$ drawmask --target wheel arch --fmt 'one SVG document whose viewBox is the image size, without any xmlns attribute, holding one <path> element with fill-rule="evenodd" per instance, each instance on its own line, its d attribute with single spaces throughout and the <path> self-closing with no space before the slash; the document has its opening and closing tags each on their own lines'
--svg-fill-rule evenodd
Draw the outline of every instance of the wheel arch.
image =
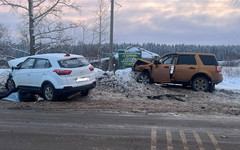
<svg viewBox="0 0 240 150">
<path fill-rule="evenodd" d="M 55 89 L 55 86 L 49 81 L 47 80 L 42 83 L 40 91 L 42 92 L 44 86 L 48 84 L 52 85 Z"/>
<path fill-rule="evenodd" d="M 150 76 L 150 71 L 147 69 L 145 69 L 141 72 L 148 73 Z"/>
<path fill-rule="evenodd" d="M 194 79 L 198 77 L 202 77 L 206 78 L 209 82 L 212 82 L 212 80 L 207 74 L 203 73 L 199 73 L 195 74 L 191 79 L 191 81 L 192 83 Z"/>
</svg>

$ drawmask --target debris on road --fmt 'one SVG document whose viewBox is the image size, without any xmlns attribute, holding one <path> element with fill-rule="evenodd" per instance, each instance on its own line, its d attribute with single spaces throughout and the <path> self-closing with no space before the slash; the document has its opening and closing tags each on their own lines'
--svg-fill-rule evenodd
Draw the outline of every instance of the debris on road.
<svg viewBox="0 0 240 150">
<path fill-rule="evenodd" d="M 175 100 L 183 102 L 187 101 L 184 99 L 188 96 L 186 95 L 180 95 L 166 94 L 162 94 L 164 95 L 152 96 L 147 96 L 148 99 L 153 100 L 157 100 L 155 99 L 162 100 L 165 98 L 163 97 L 169 98 L 169 100 Z"/>
</svg>

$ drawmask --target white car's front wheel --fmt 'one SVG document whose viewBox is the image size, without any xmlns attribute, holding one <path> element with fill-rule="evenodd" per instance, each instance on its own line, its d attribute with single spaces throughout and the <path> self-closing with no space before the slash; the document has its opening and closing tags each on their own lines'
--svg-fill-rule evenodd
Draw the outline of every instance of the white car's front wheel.
<svg viewBox="0 0 240 150">
<path fill-rule="evenodd" d="M 44 85 L 43 89 L 42 93 L 43 92 L 42 94 L 45 100 L 52 101 L 56 100 L 55 88 L 50 84 L 45 84 L 47 85 Z"/>
<path fill-rule="evenodd" d="M 13 80 L 14 79 L 8 78 L 6 84 L 6 89 L 7 87 L 8 91 L 13 92 L 17 91 L 16 90 L 15 84 Z"/>
</svg>

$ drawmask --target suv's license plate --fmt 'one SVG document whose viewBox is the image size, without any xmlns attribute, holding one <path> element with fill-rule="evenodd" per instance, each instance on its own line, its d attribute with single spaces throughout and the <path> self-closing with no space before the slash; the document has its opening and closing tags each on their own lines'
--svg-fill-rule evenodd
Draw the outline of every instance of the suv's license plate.
<svg viewBox="0 0 240 150">
<path fill-rule="evenodd" d="M 84 77 L 82 78 L 78 78 L 77 77 L 76 82 L 80 82 L 89 81 L 89 78 L 88 77 Z"/>
</svg>

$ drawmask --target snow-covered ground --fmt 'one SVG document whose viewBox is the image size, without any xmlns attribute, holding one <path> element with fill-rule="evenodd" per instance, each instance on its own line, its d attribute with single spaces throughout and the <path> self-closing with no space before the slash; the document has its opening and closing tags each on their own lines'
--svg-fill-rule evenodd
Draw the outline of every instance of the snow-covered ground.
<svg viewBox="0 0 240 150">
<path fill-rule="evenodd" d="M 216 88 L 221 89 L 236 90 L 240 90 L 240 67 L 223 67 L 222 73 L 223 75 L 223 82 L 219 83 L 221 84 L 216 85 Z"/>
</svg>

